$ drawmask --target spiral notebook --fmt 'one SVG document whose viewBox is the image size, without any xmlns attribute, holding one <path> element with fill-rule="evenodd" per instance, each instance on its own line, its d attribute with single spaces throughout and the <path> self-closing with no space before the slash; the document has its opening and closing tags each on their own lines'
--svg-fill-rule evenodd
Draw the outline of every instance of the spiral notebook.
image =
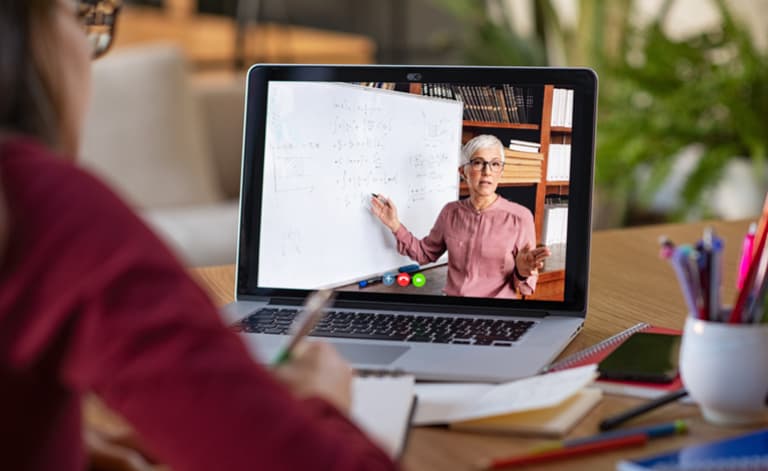
<svg viewBox="0 0 768 471">
<path fill-rule="evenodd" d="M 634 334 L 639 332 L 654 333 L 670 335 L 681 335 L 680 330 L 652 326 L 647 323 L 641 322 L 592 346 L 568 356 L 545 367 L 541 372 L 548 373 L 585 365 L 598 363 Z M 623 395 L 651 399 L 679 389 L 683 387 L 679 374 L 672 382 L 662 384 L 637 381 L 624 381 L 599 379 L 594 384 L 606 393 Z"/>
</svg>

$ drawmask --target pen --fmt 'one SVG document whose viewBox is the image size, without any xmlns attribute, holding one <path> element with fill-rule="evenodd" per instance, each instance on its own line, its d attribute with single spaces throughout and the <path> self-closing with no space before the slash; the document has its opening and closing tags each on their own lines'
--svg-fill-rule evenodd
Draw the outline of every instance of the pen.
<svg viewBox="0 0 768 471">
<path fill-rule="evenodd" d="M 383 281 L 383 277 L 375 277 L 368 279 L 359 281 L 358 284 L 359 288 L 364 288 L 371 285 L 379 283 Z"/>
<path fill-rule="evenodd" d="M 644 445 L 649 439 L 648 435 L 643 433 L 639 433 L 632 435 L 609 438 L 594 442 L 554 450 L 524 454 L 505 458 L 498 458 L 489 460 L 479 463 L 479 469 L 492 470 L 556 460 L 558 459 L 576 456 L 625 447 Z"/>
<path fill-rule="evenodd" d="M 676 250 L 676 256 L 679 251 L 680 262 L 683 267 L 685 275 L 691 288 L 691 292 L 695 307 L 692 312 L 695 318 L 707 320 L 704 307 L 705 306 L 700 273 L 697 262 L 697 252 L 693 246 L 687 244 L 679 246 Z"/>
<path fill-rule="evenodd" d="M 686 434 L 688 430 L 687 422 L 679 419 L 674 421 L 656 425 L 617 430 L 601 433 L 585 437 L 551 442 L 546 443 L 540 447 L 533 450 L 541 452 L 587 444 L 588 443 L 598 442 L 610 438 L 616 438 L 639 434 L 645 434 L 650 439 L 658 438 L 678 434 Z"/>
<path fill-rule="evenodd" d="M 722 276 L 722 256 L 724 244 L 722 239 L 715 234 L 714 229 L 710 228 L 705 233 L 705 243 L 710 247 L 710 279 L 709 283 L 710 287 L 710 311 L 709 318 L 713 321 L 722 321 L 727 320 L 722 318 L 722 298 L 721 294 Z"/>
<path fill-rule="evenodd" d="M 737 281 L 737 289 L 739 290 L 743 289 L 744 284 L 748 271 L 754 244 L 755 234 L 757 227 L 756 223 L 752 222 L 749 227 L 748 231 L 744 238 L 743 242 L 738 274 Z"/>
<path fill-rule="evenodd" d="M 273 365 L 279 365 L 286 362 L 290 359 L 293 352 L 302 339 L 310 333 L 325 314 L 324 309 L 333 301 L 333 290 L 325 289 L 314 292 L 308 296 L 301 313 L 299 317 L 292 325 L 292 336 L 289 342 L 278 354 L 272 362 Z"/>
<path fill-rule="evenodd" d="M 686 396 L 688 394 L 686 389 L 682 388 L 681 389 L 668 393 L 662 396 L 616 415 L 605 419 L 599 425 L 599 429 L 603 431 L 610 430 L 631 419 L 645 413 Z"/>
<path fill-rule="evenodd" d="M 694 316 L 698 316 L 698 308 L 689 273 L 687 256 L 679 248 L 670 251 L 661 249 L 668 254 L 668 259 L 674 270 L 681 288 L 689 313 Z"/>
<path fill-rule="evenodd" d="M 585 444 L 594 442 L 609 438 L 614 438 L 642 433 L 646 434 L 650 439 L 679 434 L 685 434 L 688 430 L 687 423 L 683 420 L 675 420 L 675 421 L 644 427 L 638 427 L 627 429 L 616 430 L 602 433 L 587 437 L 573 439 L 563 441 L 563 445 L 566 447 Z"/>
</svg>

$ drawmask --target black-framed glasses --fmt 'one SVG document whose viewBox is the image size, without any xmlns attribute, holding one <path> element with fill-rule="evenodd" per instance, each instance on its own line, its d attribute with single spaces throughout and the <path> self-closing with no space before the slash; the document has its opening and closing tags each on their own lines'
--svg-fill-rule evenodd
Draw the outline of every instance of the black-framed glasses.
<svg viewBox="0 0 768 471">
<path fill-rule="evenodd" d="M 122 5 L 122 0 L 77 0 L 77 15 L 84 27 L 89 41 L 92 47 L 92 54 L 93 58 L 97 58 L 105 54 L 109 49 L 113 42 L 117 17 Z"/>
<path fill-rule="evenodd" d="M 488 167 L 492 173 L 497 173 L 501 172 L 505 164 L 501 161 L 496 160 L 492 161 L 486 161 L 483 159 L 477 158 L 475 159 L 471 159 L 468 163 L 474 171 L 484 171 L 485 168 Z"/>
</svg>

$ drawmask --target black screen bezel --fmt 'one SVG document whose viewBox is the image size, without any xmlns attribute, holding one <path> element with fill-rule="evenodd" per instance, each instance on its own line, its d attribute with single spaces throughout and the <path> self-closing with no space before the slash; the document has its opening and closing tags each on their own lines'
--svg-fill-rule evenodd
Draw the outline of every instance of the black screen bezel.
<svg viewBox="0 0 768 471">
<path fill-rule="evenodd" d="M 564 301 L 519 300 L 338 291 L 337 304 L 402 304 L 412 310 L 437 310 L 463 312 L 486 312 L 535 315 L 556 314 L 585 317 L 587 302 L 595 137 L 597 92 L 597 76 L 591 69 L 577 68 L 428 66 L 338 66 L 257 64 L 250 68 L 247 76 L 241 184 L 240 219 L 236 273 L 236 300 L 274 298 L 302 300 L 310 291 L 302 289 L 261 288 L 257 285 L 263 165 L 266 122 L 267 90 L 269 81 L 391 82 L 407 82 L 409 77 L 419 74 L 421 83 L 492 84 L 510 83 L 519 86 L 538 86 L 550 84 L 574 89 L 574 101 L 569 195 L 568 234 Z"/>
</svg>

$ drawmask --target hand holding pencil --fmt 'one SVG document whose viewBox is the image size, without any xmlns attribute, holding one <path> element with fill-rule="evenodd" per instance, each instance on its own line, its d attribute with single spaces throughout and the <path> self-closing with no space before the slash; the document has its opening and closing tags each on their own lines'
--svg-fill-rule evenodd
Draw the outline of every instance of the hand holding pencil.
<svg viewBox="0 0 768 471">
<path fill-rule="evenodd" d="M 344 413 L 348 413 L 351 406 L 351 394 L 352 368 L 336 351 L 331 345 L 319 341 L 303 342 L 304 338 L 308 335 L 323 316 L 326 308 L 333 300 L 333 292 L 329 290 L 321 290 L 309 295 L 298 319 L 295 321 L 291 340 L 273 361 L 275 377 L 285 384 L 298 398 L 313 397 L 321 397 L 335 406 Z"/>
</svg>

